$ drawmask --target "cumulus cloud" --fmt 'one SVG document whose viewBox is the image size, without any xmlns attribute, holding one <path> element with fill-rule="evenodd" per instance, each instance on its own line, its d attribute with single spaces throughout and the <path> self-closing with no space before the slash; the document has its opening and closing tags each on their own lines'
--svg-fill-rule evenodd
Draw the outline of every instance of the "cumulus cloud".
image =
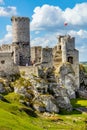
<svg viewBox="0 0 87 130">
<path fill-rule="evenodd" d="M 87 26 L 87 3 L 83 3 L 79 4 L 75 4 L 77 5 L 75 7 L 71 9 L 72 8 L 68 8 L 64 11 L 63 16 L 66 20 L 68 22 L 73 25 L 82 25 L 86 24 Z"/>
<path fill-rule="evenodd" d="M 79 4 L 76 4 L 74 8 L 70 9 L 72 8 L 67 8 L 64 10 L 63 11 L 60 7 L 56 6 L 44 5 L 41 7 L 36 7 L 34 10 L 34 14 L 32 16 L 31 27 L 32 31 L 35 30 L 45 30 L 58 31 L 58 29 L 64 29 L 64 26 L 63 25 L 65 21 L 68 22 L 69 27 L 72 26 L 70 27 L 75 26 L 75 27 L 77 26 L 81 26 L 79 27 L 86 25 L 87 25 L 87 3 L 83 3 Z"/>
<path fill-rule="evenodd" d="M 73 30 L 68 31 L 69 34 L 75 37 L 84 38 L 82 39 L 87 38 L 87 30 L 86 30 L 81 29 L 77 31 Z"/>
<path fill-rule="evenodd" d="M 0 40 L 0 44 L 5 44 L 13 42 L 12 41 L 12 26 L 11 25 L 7 25 L 6 28 L 7 33 L 2 40 L 1 38 Z"/>
<path fill-rule="evenodd" d="M 57 43 L 57 39 L 56 36 L 58 36 L 54 33 L 55 34 L 45 34 L 45 36 L 41 37 L 37 37 L 33 39 L 31 39 L 31 46 L 41 46 L 46 47 L 47 46 L 52 47 Z"/>
<path fill-rule="evenodd" d="M 62 12 L 62 10 L 58 7 L 56 6 L 44 5 L 41 7 L 37 7 L 34 9 L 34 13 L 32 17 L 31 28 L 33 30 L 43 30 L 47 28 L 48 29 L 52 28 L 53 27 L 54 28 L 63 21 Z"/>
<path fill-rule="evenodd" d="M 8 16 L 17 15 L 17 11 L 16 7 L 12 6 L 7 6 L 9 7 L 0 7 L 0 16 L 6 16 L 7 17 Z"/>
</svg>

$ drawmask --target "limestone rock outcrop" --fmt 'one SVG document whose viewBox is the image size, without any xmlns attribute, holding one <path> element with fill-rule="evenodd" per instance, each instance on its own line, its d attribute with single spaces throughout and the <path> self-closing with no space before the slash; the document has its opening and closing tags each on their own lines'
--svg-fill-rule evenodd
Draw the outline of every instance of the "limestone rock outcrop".
<svg viewBox="0 0 87 130">
<path fill-rule="evenodd" d="M 0 94 L 6 94 L 12 91 L 12 90 L 9 85 L 9 82 L 6 80 L 1 78 L 0 81 Z"/>
<path fill-rule="evenodd" d="M 62 85 L 61 87 L 60 84 L 51 84 L 49 87 L 49 93 L 52 94 L 55 99 L 57 104 L 60 109 L 62 108 L 68 111 L 71 111 L 72 109 L 72 105 L 70 104 L 70 100 L 68 95 L 67 92 L 66 87 L 65 89 Z"/>
<path fill-rule="evenodd" d="M 72 106 L 70 102 L 71 97 L 72 98 L 75 98 L 75 84 L 74 73 L 73 69 L 69 63 L 64 63 L 66 64 L 62 64 L 56 69 L 53 67 L 40 67 L 38 73 L 39 73 L 37 77 L 35 74 L 31 74 L 26 77 L 26 73 L 25 75 L 21 75 L 18 79 L 13 80 L 10 84 L 11 89 L 16 93 L 23 96 L 23 97 L 24 98 L 19 101 L 20 102 L 28 106 L 33 108 L 35 110 L 41 112 L 48 112 L 53 113 L 51 112 L 57 113 L 61 110 L 59 109 L 64 109 L 68 111 L 72 111 Z M 4 92 L 5 87 L 1 84 L 0 85 L 1 92 Z"/>
<path fill-rule="evenodd" d="M 76 98 L 75 93 L 76 88 L 75 81 L 75 74 L 72 67 L 70 63 L 66 63 L 62 64 L 59 68 L 58 73 L 59 73 L 58 80 L 59 84 L 60 84 L 66 88 L 67 92 L 68 95 L 70 99 L 75 98 Z"/>
<path fill-rule="evenodd" d="M 3 83 L 0 83 L 0 93 L 5 93 L 6 91 Z"/>
<path fill-rule="evenodd" d="M 40 95 L 35 99 L 35 101 L 34 101 L 34 108 L 41 112 L 43 111 L 45 112 L 46 111 L 46 112 L 49 112 L 52 113 L 52 112 L 58 113 L 59 112 L 59 109 L 56 100 L 52 95 Z M 38 107 L 36 108 L 36 106 Z M 38 109 L 37 109 L 38 108 Z"/>
<path fill-rule="evenodd" d="M 78 95 L 79 97 L 87 99 L 87 73 L 84 66 L 81 64 L 80 65 L 79 69 L 80 67 L 80 87 L 78 91 Z"/>
</svg>

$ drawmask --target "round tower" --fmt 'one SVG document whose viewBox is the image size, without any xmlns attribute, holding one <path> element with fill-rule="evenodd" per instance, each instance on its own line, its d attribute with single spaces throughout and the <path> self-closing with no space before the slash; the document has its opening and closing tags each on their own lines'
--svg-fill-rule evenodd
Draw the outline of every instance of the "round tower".
<svg viewBox="0 0 87 130">
<path fill-rule="evenodd" d="M 15 59 L 16 59 L 16 58 L 20 60 L 15 64 L 25 66 L 25 65 L 29 65 L 30 61 L 30 21 L 28 17 L 17 17 L 13 16 L 11 19 L 12 23 L 12 33 L 13 39 L 12 43 L 17 45 L 18 47 L 19 48 L 14 51 L 18 51 L 14 53 L 14 56 Z M 15 54 L 17 54 L 19 55 L 15 55 Z M 14 60 L 16 61 L 17 61 L 17 60 Z"/>
<path fill-rule="evenodd" d="M 25 43 L 28 43 L 30 40 L 30 30 L 29 32 L 30 28 L 29 26 L 30 22 L 30 21 L 28 17 L 13 17 L 11 18 L 12 24 L 12 29 L 13 39 L 13 43 L 21 43 L 19 42 L 23 43 L 21 42 Z"/>
</svg>

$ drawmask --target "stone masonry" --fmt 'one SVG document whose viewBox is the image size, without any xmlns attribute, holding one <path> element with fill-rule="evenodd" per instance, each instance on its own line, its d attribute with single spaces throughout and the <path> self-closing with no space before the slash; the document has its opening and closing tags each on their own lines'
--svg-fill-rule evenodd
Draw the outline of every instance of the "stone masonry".
<svg viewBox="0 0 87 130">
<path fill-rule="evenodd" d="M 78 50 L 75 49 L 75 38 L 70 36 L 71 35 L 67 35 L 63 36 L 59 36 L 58 39 L 58 43 L 53 49 L 53 62 L 55 67 L 57 67 L 62 63 L 66 63 L 67 62 L 71 63 L 72 66 L 75 73 L 76 88 L 79 88 L 79 54 Z"/>
<path fill-rule="evenodd" d="M 30 66 L 33 68 L 32 64 L 33 65 L 36 66 L 36 64 L 38 69 L 38 65 L 41 65 L 47 67 L 53 67 L 57 68 L 62 64 L 60 63 L 64 63 L 68 62 L 72 65 L 75 75 L 76 88 L 79 88 L 79 54 L 78 50 L 75 49 L 75 38 L 70 36 L 70 35 L 59 36 L 58 38 L 58 42 L 56 46 L 52 48 L 46 47 L 47 48 L 43 48 L 40 46 L 35 46 L 30 48 L 30 23 L 29 25 L 30 21 L 29 18 L 25 17 L 13 17 L 11 18 L 12 24 L 12 33 L 13 39 L 12 44 L 8 44 L 8 45 L 3 44 L 0 48 L 0 75 L 2 75 L 2 73 L 6 73 L 8 74 L 12 73 L 13 69 L 16 72 L 18 72 L 18 70 L 16 71 L 17 66 Z M 30 68 L 29 69 L 30 71 Z"/>
<path fill-rule="evenodd" d="M 13 44 L 12 48 L 13 50 L 11 51 L 14 51 L 14 58 L 15 64 L 25 66 L 25 65 L 29 65 L 30 61 L 30 26 L 29 28 L 30 24 L 29 26 L 30 21 L 29 18 L 25 17 L 13 17 L 11 18 L 12 24 L 12 29 L 13 39 L 12 44 Z"/>
</svg>

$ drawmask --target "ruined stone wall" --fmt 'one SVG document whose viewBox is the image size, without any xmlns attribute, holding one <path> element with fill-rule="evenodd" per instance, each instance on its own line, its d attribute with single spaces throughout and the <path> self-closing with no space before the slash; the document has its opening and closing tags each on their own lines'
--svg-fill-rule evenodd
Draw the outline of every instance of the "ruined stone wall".
<svg viewBox="0 0 87 130">
<path fill-rule="evenodd" d="M 61 45 L 58 43 L 53 49 L 53 65 L 56 69 L 62 62 L 62 56 Z"/>
<path fill-rule="evenodd" d="M 20 64 L 19 53 L 19 47 L 16 43 L 12 43 L 14 44 L 11 44 L 12 52 L 13 52 L 14 62 L 15 65 L 19 65 Z"/>
<path fill-rule="evenodd" d="M 13 56 L 11 52 L 0 52 L 0 76 L 8 75 L 12 73 L 13 73 L 14 64 L 13 60 Z"/>
<path fill-rule="evenodd" d="M 11 44 L 2 44 L 0 47 L 0 51 L 3 52 L 9 52 L 10 51 L 11 53 Z"/>
<path fill-rule="evenodd" d="M 42 48 L 41 58 L 41 62 L 45 64 L 50 67 L 53 66 L 53 52 L 52 48 L 51 48 L 45 47 L 47 48 Z"/>
<path fill-rule="evenodd" d="M 41 62 L 41 55 L 42 47 L 40 46 L 34 46 L 36 47 L 31 47 L 31 61 L 34 62 L 34 60 L 37 64 L 37 62 Z"/>
<path fill-rule="evenodd" d="M 66 36 L 61 36 L 59 37 L 59 41 L 61 46 L 62 54 L 62 62 L 67 62 L 68 53 L 68 51 L 70 55 L 70 52 L 73 52 L 75 48 L 75 38 L 72 37 L 68 35 Z"/>
<path fill-rule="evenodd" d="M 14 60 L 12 52 L 0 52 L 0 76 L 2 77 L 3 76 L 7 76 L 11 75 L 20 74 L 24 73 L 26 77 L 27 76 L 28 78 L 28 74 L 29 75 L 33 74 L 38 76 L 38 67 L 32 66 L 18 66 L 14 64 Z"/>
</svg>

